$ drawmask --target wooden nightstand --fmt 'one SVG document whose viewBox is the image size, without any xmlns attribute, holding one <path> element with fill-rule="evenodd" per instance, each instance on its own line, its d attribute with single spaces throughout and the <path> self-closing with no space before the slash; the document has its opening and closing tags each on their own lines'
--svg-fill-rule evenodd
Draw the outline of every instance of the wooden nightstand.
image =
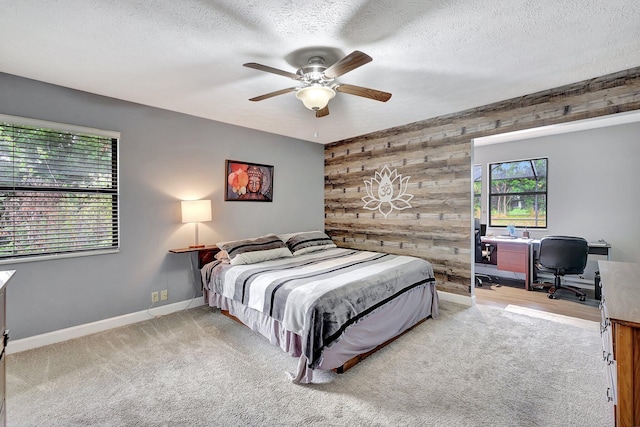
<svg viewBox="0 0 640 427">
<path fill-rule="evenodd" d="M 169 252 L 175 254 L 189 254 L 190 267 L 193 284 L 199 291 L 206 295 L 206 291 L 202 287 L 200 270 L 201 270 L 203 266 L 215 260 L 215 255 L 221 250 L 215 245 L 206 245 L 203 247 L 189 247 L 185 248 L 169 249 Z"/>
<path fill-rule="evenodd" d="M 174 253 L 185 253 L 192 252 L 209 251 L 213 250 L 217 252 L 218 251 L 219 251 L 218 247 L 215 245 L 206 245 L 202 247 L 189 247 L 185 248 L 169 249 L 169 252 Z"/>
<path fill-rule="evenodd" d="M 198 262 L 197 263 L 197 268 L 200 269 L 206 264 L 214 260 L 216 254 L 221 250 L 215 245 L 206 245 L 203 247 L 189 247 L 185 248 L 169 249 L 170 253 L 178 254 L 187 253 L 197 253 Z"/>
</svg>

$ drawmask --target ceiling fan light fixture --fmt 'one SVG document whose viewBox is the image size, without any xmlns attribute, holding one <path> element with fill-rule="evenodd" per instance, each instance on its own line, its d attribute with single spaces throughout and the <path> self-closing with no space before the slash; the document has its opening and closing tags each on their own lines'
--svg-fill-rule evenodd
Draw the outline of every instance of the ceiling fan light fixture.
<svg viewBox="0 0 640 427">
<path fill-rule="evenodd" d="M 332 88 L 315 84 L 314 86 L 303 87 L 296 92 L 296 97 L 302 101 L 305 107 L 311 110 L 319 110 L 325 108 L 330 100 L 334 97 L 336 93 Z"/>
<path fill-rule="evenodd" d="M 279 90 L 249 99 L 251 101 L 259 101 L 296 91 L 296 98 L 301 100 L 306 108 L 315 111 L 316 118 L 325 117 L 329 114 L 328 102 L 336 96 L 336 92 L 367 98 L 378 101 L 387 102 L 392 94 L 374 89 L 352 85 L 336 83 L 335 79 L 373 60 L 370 56 L 357 50 L 338 60 L 328 67 L 325 66 L 325 60 L 323 56 L 315 55 L 309 58 L 308 64 L 298 69 L 295 74 L 290 72 L 251 62 L 242 65 L 246 67 L 287 77 L 298 82 L 298 86 Z"/>
</svg>

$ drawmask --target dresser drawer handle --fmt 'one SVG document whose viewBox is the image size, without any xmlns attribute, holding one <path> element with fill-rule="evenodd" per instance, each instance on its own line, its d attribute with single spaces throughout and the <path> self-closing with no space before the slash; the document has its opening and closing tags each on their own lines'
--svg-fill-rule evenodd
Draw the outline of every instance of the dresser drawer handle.
<svg viewBox="0 0 640 427">
<path fill-rule="evenodd" d="M 614 363 L 614 361 L 612 353 L 608 352 L 606 356 L 604 360 L 605 360 L 607 365 L 610 365 Z"/>
</svg>

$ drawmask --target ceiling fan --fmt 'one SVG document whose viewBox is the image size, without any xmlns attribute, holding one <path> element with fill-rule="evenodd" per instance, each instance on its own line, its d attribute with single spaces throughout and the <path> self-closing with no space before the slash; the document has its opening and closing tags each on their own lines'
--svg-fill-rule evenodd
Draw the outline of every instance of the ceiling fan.
<svg viewBox="0 0 640 427">
<path fill-rule="evenodd" d="M 359 86 L 339 83 L 335 81 L 336 78 L 373 60 L 370 56 L 362 52 L 356 50 L 327 68 L 324 57 L 316 55 L 310 57 L 307 65 L 302 66 L 294 73 L 255 63 L 246 63 L 242 66 L 287 77 L 300 82 L 299 86 L 283 89 L 252 98 L 249 101 L 259 101 L 291 92 L 296 92 L 296 97 L 302 101 L 306 108 L 315 110 L 317 118 L 329 115 L 328 102 L 339 92 L 367 98 L 383 102 L 388 101 L 392 95 L 386 92 Z"/>
</svg>

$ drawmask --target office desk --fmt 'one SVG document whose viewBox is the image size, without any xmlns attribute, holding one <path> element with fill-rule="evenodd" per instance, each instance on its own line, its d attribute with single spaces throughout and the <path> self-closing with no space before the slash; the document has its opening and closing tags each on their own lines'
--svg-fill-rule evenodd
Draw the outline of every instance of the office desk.
<svg viewBox="0 0 640 427">
<path fill-rule="evenodd" d="M 608 261 L 612 260 L 611 259 L 611 246 L 609 243 L 602 241 L 589 241 L 588 244 L 588 255 L 601 255 L 606 256 Z M 537 251 L 538 246 L 539 248 L 540 241 L 539 239 L 535 239 L 531 241 Z"/>
<path fill-rule="evenodd" d="M 597 241 L 595 242 L 588 242 L 589 248 L 589 254 L 594 255 L 603 255 L 607 257 L 607 261 L 611 261 L 611 253 L 610 255 L 611 246 L 608 242 Z"/>
<path fill-rule="evenodd" d="M 487 243 L 496 247 L 497 255 L 497 269 L 525 274 L 525 289 L 530 291 L 533 261 L 532 239 L 516 238 L 505 238 L 485 236 L 481 238 L 482 243 Z"/>
<path fill-rule="evenodd" d="M 481 240 L 483 244 L 487 243 L 496 247 L 497 256 L 496 263 L 498 270 L 501 270 L 525 274 L 525 289 L 530 291 L 531 281 L 533 277 L 534 255 L 534 248 L 539 247 L 540 240 L 517 238 L 502 238 L 495 236 L 482 236 Z M 607 242 L 598 241 L 594 242 L 588 242 L 589 248 L 589 254 L 606 256 L 608 261 L 611 259 L 610 252 L 611 245 Z"/>
</svg>

